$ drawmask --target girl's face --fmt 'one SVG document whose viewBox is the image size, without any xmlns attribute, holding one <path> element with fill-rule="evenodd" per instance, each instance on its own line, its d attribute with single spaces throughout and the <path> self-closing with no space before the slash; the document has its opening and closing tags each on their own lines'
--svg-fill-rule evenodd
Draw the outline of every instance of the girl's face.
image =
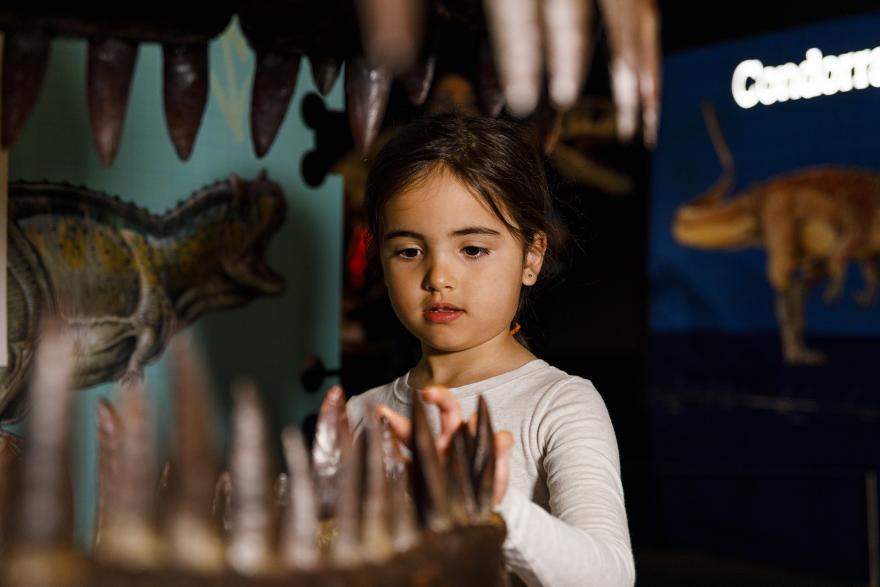
<svg viewBox="0 0 880 587">
<path fill-rule="evenodd" d="M 521 286 L 535 284 L 542 260 L 542 251 L 535 250 L 524 256 L 524 246 L 496 215 L 451 174 L 442 170 L 431 174 L 423 181 L 390 199 L 384 207 L 385 233 L 379 247 L 385 280 L 394 310 L 401 321 L 429 350 L 448 352 L 467 350 L 509 336 L 510 323 L 516 313 Z"/>
</svg>

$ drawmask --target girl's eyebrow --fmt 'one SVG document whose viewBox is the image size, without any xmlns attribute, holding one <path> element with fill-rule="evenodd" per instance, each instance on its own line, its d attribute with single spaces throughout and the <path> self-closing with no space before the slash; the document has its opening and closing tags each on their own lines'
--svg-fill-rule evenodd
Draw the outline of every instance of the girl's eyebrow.
<svg viewBox="0 0 880 587">
<path fill-rule="evenodd" d="M 501 233 L 493 229 L 479 226 L 472 226 L 459 229 L 451 233 L 451 236 L 483 235 L 490 236 L 501 236 Z"/>
<path fill-rule="evenodd" d="M 455 237 L 473 235 L 501 236 L 500 232 L 490 228 L 478 226 L 472 226 L 455 230 L 449 234 Z M 396 230 L 386 233 L 383 240 L 386 241 L 396 238 L 411 238 L 421 240 L 425 240 L 424 235 L 413 231 L 405 230 Z"/>
</svg>

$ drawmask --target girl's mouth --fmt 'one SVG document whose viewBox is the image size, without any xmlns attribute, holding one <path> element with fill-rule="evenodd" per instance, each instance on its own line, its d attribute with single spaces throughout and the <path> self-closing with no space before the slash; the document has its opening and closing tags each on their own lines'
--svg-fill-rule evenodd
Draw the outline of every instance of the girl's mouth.
<svg viewBox="0 0 880 587">
<path fill-rule="evenodd" d="M 463 314 L 465 311 L 450 304 L 432 304 L 424 311 L 424 315 L 427 321 L 438 324 L 444 324 L 449 323 L 455 320 Z"/>
</svg>

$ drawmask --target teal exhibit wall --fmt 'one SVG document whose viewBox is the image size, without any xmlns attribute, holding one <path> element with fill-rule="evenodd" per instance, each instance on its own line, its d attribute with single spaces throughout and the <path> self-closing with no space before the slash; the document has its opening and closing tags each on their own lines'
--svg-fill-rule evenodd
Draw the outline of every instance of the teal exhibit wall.
<svg viewBox="0 0 880 587">
<path fill-rule="evenodd" d="M 286 292 L 278 298 L 259 298 L 243 308 L 204 316 L 195 324 L 194 333 L 209 367 L 217 399 L 218 424 L 225 437 L 230 385 L 238 376 L 251 376 L 261 389 L 275 430 L 288 423 L 298 423 L 317 410 L 322 394 L 306 395 L 298 382 L 298 372 L 306 356 L 314 352 L 330 366 L 338 366 L 342 238 L 342 181 L 333 175 L 317 188 L 307 187 L 300 174 L 301 156 L 313 147 L 313 133 L 303 124 L 300 107 L 303 97 L 314 90 L 307 61 L 302 61 L 296 92 L 276 141 L 266 157 L 257 160 L 250 141 L 249 117 L 254 58 L 235 22 L 209 47 L 210 89 L 208 104 L 190 160 L 182 163 L 176 156 L 166 128 L 162 103 L 162 53 L 159 44 L 140 45 L 120 149 L 111 169 L 101 167 L 89 128 L 86 89 L 86 41 L 55 39 L 43 90 L 22 135 L 10 153 L 9 180 L 64 181 L 117 195 L 159 214 L 201 187 L 234 173 L 248 180 L 263 170 L 284 189 L 288 203 L 287 220 L 270 245 L 269 264 L 287 279 Z M 97 399 L 115 395 L 113 385 L 102 385 L 77 393 L 73 405 L 75 417 L 74 472 L 76 544 L 87 549 L 92 530 L 95 510 L 97 449 L 95 414 Z M 163 358 L 147 368 L 146 381 L 161 430 L 167 431 L 170 419 L 166 363 Z M 342 109 L 342 83 L 338 81 L 326 102 L 328 109 Z"/>
</svg>

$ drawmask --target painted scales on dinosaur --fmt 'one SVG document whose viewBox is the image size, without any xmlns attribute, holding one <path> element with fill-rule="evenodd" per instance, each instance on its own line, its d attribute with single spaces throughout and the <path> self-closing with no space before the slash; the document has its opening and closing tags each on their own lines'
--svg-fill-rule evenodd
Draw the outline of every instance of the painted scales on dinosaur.
<svg viewBox="0 0 880 587">
<path fill-rule="evenodd" d="M 207 312 L 241 306 L 258 296 L 280 294 L 285 284 L 268 266 L 266 256 L 269 241 L 284 221 L 286 206 L 280 187 L 263 176 L 251 182 L 232 176 L 200 190 L 166 214 L 156 215 L 116 198 L 81 187 L 46 183 L 15 183 L 10 186 L 8 296 L 10 363 L 0 377 L 0 413 L 9 418 L 21 411 L 9 405 L 19 397 L 31 365 L 40 319 L 47 314 L 57 314 L 74 335 L 77 359 L 73 376 L 74 388 L 82 388 L 126 376 L 139 376 L 145 364 L 159 355 L 172 334 Z"/>
</svg>

